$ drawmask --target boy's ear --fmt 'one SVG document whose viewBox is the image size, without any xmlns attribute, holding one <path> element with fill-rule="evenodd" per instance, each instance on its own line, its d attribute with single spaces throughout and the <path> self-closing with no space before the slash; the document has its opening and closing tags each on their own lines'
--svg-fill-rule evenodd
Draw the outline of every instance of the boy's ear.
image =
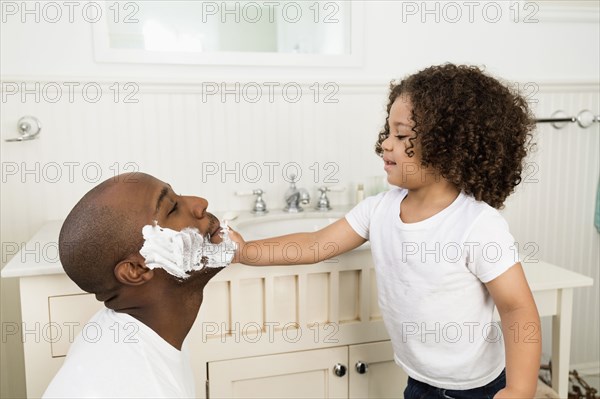
<svg viewBox="0 0 600 399">
<path fill-rule="evenodd" d="M 143 257 L 140 255 L 130 255 L 124 260 L 120 262 L 115 266 L 114 271 L 115 276 L 120 283 L 127 285 L 142 285 L 154 277 L 154 271 L 146 266 Z"/>
</svg>

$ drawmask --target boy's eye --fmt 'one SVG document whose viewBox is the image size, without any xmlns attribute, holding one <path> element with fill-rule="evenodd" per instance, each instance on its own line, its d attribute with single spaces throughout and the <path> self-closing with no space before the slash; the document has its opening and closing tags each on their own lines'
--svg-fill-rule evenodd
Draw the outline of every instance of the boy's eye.
<svg viewBox="0 0 600 399">
<path fill-rule="evenodd" d="M 170 215 L 177 210 L 178 206 L 178 204 L 179 203 L 175 202 L 172 208 L 169 212 L 168 215 Z"/>
<path fill-rule="evenodd" d="M 396 135 L 394 136 L 400 140 L 407 138 L 409 136 L 403 135 Z"/>
</svg>

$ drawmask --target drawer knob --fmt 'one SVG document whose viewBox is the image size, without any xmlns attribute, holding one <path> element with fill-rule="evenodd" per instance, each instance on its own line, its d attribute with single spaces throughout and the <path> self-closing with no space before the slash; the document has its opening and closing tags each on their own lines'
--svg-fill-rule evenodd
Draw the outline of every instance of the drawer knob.
<svg viewBox="0 0 600 399">
<path fill-rule="evenodd" d="M 336 376 L 341 377 L 343 377 L 346 373 L 347 370 L 346 366 L 343 365 L 339 363 L 338 362 L 335 366 L 334 364 L 333 370 Z"/>
<path fill-rule="evenodd" d="M 359 374 L 363 374 L 367 373 L 368 369 L 368 364 L 364 362 L 360 361 L 358 361 L 355 366 L 356 368 L 356 370 Z"/>
</svg>

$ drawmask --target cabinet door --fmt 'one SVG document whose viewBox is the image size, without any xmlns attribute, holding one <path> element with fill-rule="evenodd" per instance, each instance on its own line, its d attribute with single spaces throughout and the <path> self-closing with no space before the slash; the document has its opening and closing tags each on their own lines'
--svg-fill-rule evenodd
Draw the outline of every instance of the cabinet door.
<svg viewBox="0 0 600 399">
<path fill-rule="evenodd" d="M 208 375 L 209 385 L 208 396 L 214 398 L 348 398 L 348 375 L 347 370 L 348 346 L 340 347 L 247 358 L 222 361 L 210 362 L 208 366 Z M 334 373 L 334 366 L 338 363 L 346 367 L 346 372 L 341 378 Z"/>
<path fill-rule="evenodd" d="M 349 398 L 399 398 L 403 396 L 403 392 L 407 382 L 407 377 L 402 368 L 395 364 L 393 357 L 393 350 L 390 341 L 382 341 L 373 343 L 357 345 L 351 345 L 349 348 L 349 370 L 350 374 L 349 393 Z M 367 366 L 361 368 L 360 373 L 357 367 L 361 363 Z"/>
<path fill-rule="evenodd" d="M 64 274 L 24 277 L 20 278 L 20 286 L 25 368 L 27 397 L 33 398 L 41 396 L 56 373 L 60 368 L 70 345 L 78 333 L 86 327 L 86 323 L 92 315 L 102 308 L 103 304 L 95 299 L 95 295 L 84 293 Z M 95 330 L 91 328 L 90 333 Z"/>
</svg>

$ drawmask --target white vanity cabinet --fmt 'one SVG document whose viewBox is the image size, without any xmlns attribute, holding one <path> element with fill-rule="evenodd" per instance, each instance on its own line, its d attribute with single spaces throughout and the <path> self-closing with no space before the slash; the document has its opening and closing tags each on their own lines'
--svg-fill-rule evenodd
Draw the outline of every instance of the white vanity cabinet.
<svg viewBox="0 0 600 399">
<path fill-rule="evenodd" d="M 208 397 L 263 398 L 330 398 L 366 397 L 370 391 L 373 397 L 400 397 L 407 377 L 393 361 L 391 345 L 378 308 L 375 277 L 370 252 L 366 247 L 321 264 L 292 267 L 252 267 L 233 265 L 216 276 L 205 289 L 205 298 L 197 320 L 190 334 L 190 342 L 193 346 L 194 366 L 206 380 L 197 380 L 197 388 L 206 385 Z M 359 361 L 367 365 L 362 375 L 357 371 L 356 365 Z"/>
<path fill-rule="evenodd" d="M 328 262 L 312 265 L 289 267 L 253 267 L 231 265 L 213 278 L 204 290 L 204 301 L 188 339 L 191 350 L 198 398 L 241 397 L 367 398 L 401 397 L 407 376 L 394 364 L 391 345 L 378 308 L 375 275 L 369 248 L 364 246 Z M 57 258 L 28 256 L 20 253 L 15 255 L 2 271 L 2 276 L 20 278 L 22 325 L 14 327 L 24 340 L 27 397 L 40 397 L 62 363 L 70 344 L 80 330 L 93 340 L 95 329 L 85 323 L 102 306 L 93 295 L 84 293 L 65 275 Z M 542 317 L 552 316 L 553 388 L 566 397 L 570 343 L 572 296 L 573 288 L 592 285 L 591 278 L 542 262 L 523 265 Z M 61 221 L 47 223 L 31 240 L 25 248 L 55 246 Z M 357 370 L 357 362 L 367 365 Z"/>
<path fill-rule="evenodd" d="M 407 375 L 393 361 L 392 349 L 390 341 L 372 343 L 312 350 L 213 362 L 208 364 L 209 385 L 209 396 L 217 398 L 231 397 L 240 398 L 290 398 L 294 397 L 309 398 L 399 398 L 406 384 Z"/>
<path fill-rule="evenodd" d="M 391 372 L 402 373 L 392 360 L 392 352 L 377 304 L 375 276 L 368 246 L 335 259 L 315 265 L 288 267 L 250 267 L 233 264 L 215 276 L 205 288 L 203 305 L 188 337 L 198 397 L 317 397 L 365 397 L 362 393 L 355 395 L 350 385 L 363 384 L 356 392 L 369 392 L 367 379 L 386 361 Z M 73 339 L 82 330 L 89 339 L 94 339 L 95 327 L 86 323 L 102 306 L 93 295 L 82 292 L 64 273 L 58 259 L 26 259 L 17 254 L 3 270 L 3 277 L 20 277 L 20 286 L 27 392 L 28 397 L 40 397 L 60 367 Z M 370 343 L 385 354 L 384 359 L 374 358 L 372 367 L 363 375 L 357 374 L 354 364 L 359 360 L 366 362 L 368 353 L 362 343 Z M 56 243 L 61 221 L 46 224 L 31 240 L 44 246 L 48 243 Z M 346 368 L 342 376 L 335 375 L 334 366 Z M 356 351 L 361 349 L 363 358 L 354 360 Z M 393 391 L 391 396 L 400 396 L 402 391 Z M 393 386 L 387 383 L 380 388 Z"/>
</svg>

